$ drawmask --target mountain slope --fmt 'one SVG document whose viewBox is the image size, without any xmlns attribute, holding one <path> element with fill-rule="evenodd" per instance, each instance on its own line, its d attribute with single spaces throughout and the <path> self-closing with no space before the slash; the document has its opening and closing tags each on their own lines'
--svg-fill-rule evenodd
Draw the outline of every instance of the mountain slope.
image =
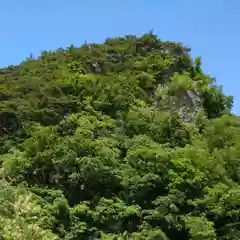
<svg viewBox="0 0 240 240">
<path fill-rule="evenodd" d="M 238 221 L 240 202 L 240 144 L 240 123 L 236 116 L 230 113 L 233 102 L 232 97 L 225 96 L 220 86 L 215 84 L 214 79 L 204 73 L 201 68 L 201 57 L 193 60 L 190 55 L 190 50 L 178 43 L 162 41 L 151 32 L 140 37 L 128 36 L 107 39 L 103 44 L 85 44 L 79 48 L 72 46 L 52 52 L 44 52 L 37 60 L 32 56 L 17 66 L 11 66 L 0 70 L 0 102 L 1 186 L 0 229 L 3 239 L 45 239 L 200 239 L 239 239 L 239 228 Z"/>
</svg>

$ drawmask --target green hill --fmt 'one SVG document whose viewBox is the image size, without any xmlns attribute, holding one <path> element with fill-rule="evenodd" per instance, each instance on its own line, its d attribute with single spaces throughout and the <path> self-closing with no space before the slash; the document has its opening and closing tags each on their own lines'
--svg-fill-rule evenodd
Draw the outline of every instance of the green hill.
<svg viewBox="0 0 240 240">
<path fill-rule="evenodd" d="M 190 54 L 191 50 L 179 43 L 162 41 L 151 32 L 140 37 L 132 36 L 109 38 L 102 44 L 84 44 L 80 47 L 71 46 L 66 49 L 44 52 L 37 59 L 32 56 L 18 65 L 0 69 L 0 151 L 1 157 L 0 186 L 0 238 L 9 240 L 54 239 L 76 240 L 81 239 L 125 239 L 171 240 L 240 239 L 240 121 L 231 112 L 233 101 L 232 96 L 226 96 L 212 77 L 204 73 L 201 67 L 201 58 L 192 59 Z"/>
</svg>

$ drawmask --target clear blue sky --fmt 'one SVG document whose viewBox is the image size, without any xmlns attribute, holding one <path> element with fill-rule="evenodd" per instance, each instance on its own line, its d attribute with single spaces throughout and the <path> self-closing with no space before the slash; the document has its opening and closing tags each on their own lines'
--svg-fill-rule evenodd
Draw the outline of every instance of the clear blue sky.
<svg viewBox="0 0 240 240">
<path fill-rule="evenodd" d="M 240 0 L 118 0 L 81 0 L 1 0 L 0 7 L 1 11 L 0 18 L 1 27 L 0 34 L 0 67 L 18 63 L 25 59 L 32 52 L 35 56 L 39 54 L 41 50 L 53 50 L 59 47 L 65 47 L 71 44 L 79 45 L 85 41 L 92 42 L 101 42 L 107 37 L 128 34 L 134 34 L 138 35 L 151 29 L 163 40 L 177 40 L 191 47 L 193 56 L 201 55 L 204 70 L 216 78 L 218 83 L 224 86 L 225 93 L 233 95 L 235 99 L 234 113 L 240 114 L 240 83 L 238 73 L 240 66 Z"/>
</svg>

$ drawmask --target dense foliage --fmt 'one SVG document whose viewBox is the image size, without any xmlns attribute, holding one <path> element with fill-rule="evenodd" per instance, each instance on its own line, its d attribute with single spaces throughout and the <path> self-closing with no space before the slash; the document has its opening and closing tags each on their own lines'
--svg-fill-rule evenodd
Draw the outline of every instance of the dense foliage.
<svg viewBox="0 0 240 240">
<path fill-rule="evenodd" d="M 66 49 L 42 52 L 41 56 L 36 59 L 32 56 L 17 66 L 10 66 L 0 70 L 0 152 L 1 156 L 0 187 L 0 239 L 14 240 L 45 239 L 63 239 L 67 240 L 88 239 L 124 239 L 172 240 L 183 239 L 202 240 L 209 239 L 232 240 L 240 238 L 240 123 L 237 117 L 231 114 L 232 98 L 224 95 L 221 87 L 217 85 L 214 79 L 204 73 L 201 67 L 201 58 L 192 59 L 189 49 L 179 43 L 162 41 L 151 32 L 140 37 L 128 36 L 107 39 L 103 44 L 84 44 L 79 48 L 72 46 Z"/>
</svg>

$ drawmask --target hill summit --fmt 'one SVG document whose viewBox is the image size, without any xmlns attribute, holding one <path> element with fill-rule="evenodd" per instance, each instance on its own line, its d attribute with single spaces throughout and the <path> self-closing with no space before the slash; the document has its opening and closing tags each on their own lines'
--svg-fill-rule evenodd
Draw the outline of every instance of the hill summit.
<svg viewBox="0 0 240 240">
<path fill-rule="evenodd" d="M 171 240 L 240 239 L 240 121 L 231 112 L 233 98 L 224 94 L 221 86 L 217 85 L 214 78 L 205 74 L 201 67 L 201 57 L 192 60 L 190 49 L 179 43 L 161 40 L 152 31 L 139 37 L 132 35 L 107 39 L 101 44 L 85 42 L 81 47 L 72 46 L 54 51 L 45 51 L 37 58 L 31 56 L 18 65 L 0 69 L 0 151 L 1 157 L 0 186 L 0 237 L 7 240 L 56 239 L 76 240 L 81 239 L 126 239 Z"/>
</svg>

